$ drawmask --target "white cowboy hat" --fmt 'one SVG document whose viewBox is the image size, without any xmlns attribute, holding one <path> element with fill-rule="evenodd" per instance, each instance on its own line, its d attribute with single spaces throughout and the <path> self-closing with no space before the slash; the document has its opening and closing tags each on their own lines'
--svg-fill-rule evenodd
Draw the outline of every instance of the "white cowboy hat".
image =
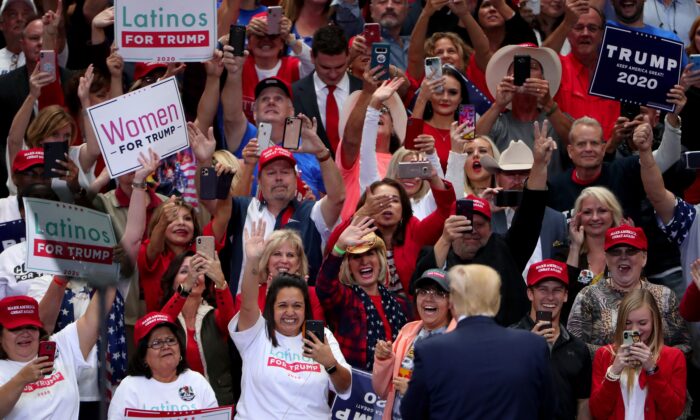
<svg viewBox="0 0 700 420">
<path fill-rule="evenodd" d="M 407 122 L 407 115 L 406 110 L 398 94 L 394 92 L 391 97 L 384 102 L 384 104 L 389 110 L 391 117 L 394 131 L 398 137 L 402 145 L 405 138 Z M 344 133 L 346 124 L 352 111 L 357 104 L 361 91 L 359 90 L 351 93 L 343 105 L 339 120 L 339 131 L 342 137 Z"/>
<path fill-rule="evenodd" d="M 515 55 L 530 55 L 532 59 L 536 60 L 541 64 L 544 78 L 549 82 L 550 97 L 554 97 L 560 87 L 562 70 L 561 63 L 558 56 L 552 49 L 544 47 L 538 47 L 530 43 L 518 45 L 508 45 L 497 50 L 489 61 L 485 73 L 487 86 L 492 96 L 496 98 L 496 94 L 498 85 L 506 75 Z"/>
<path fill-rule="evenodd" d="M 530 148 L 521 140 L 511 140 L 509 147 L 502 152 L 498 161 L 489 155 L 482 156 L 480 161 L 483 168 L 490 173 L 496 173 L 500 171 L 517 171 L 530 170 L 533 164 L 534 160 L 533 154 Z"/>
</svg>

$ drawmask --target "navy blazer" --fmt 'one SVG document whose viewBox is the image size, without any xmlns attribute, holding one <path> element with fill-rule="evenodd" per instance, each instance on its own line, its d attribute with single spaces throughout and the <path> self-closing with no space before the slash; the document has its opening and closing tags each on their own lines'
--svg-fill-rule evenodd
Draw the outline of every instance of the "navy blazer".
<svg viewBox="0 0 700 420">
<path fill-rule="evenodd" d="M 539 238 L 542 245 L 542 258 L 545 259 L 551 258 L 556 259 L 556 249 L 562 249 L 568 242 L 568 225 L 564 214 L 546 206 Z M 506 215 L 504 210 L 493 212 L 491 221 L 492 231 L 503 235 L 508 229 Z"/>
<path fill-rule="evenodd" d="M 500 326 L 490 317 L 474 316 L 461 320 L 453 332 L 418 342 L 415 347 L 414 371 L 407 392 L 401 402 L 401 413 L 404 420 L 419 419 L 461 420 L 506 419 L 526 420 L 531 419 L 550 419 L 553 414 L 552 384 L 549 361 L 550 351 L 545 339 L 527 331 L 508 329 Z"/>
</svg>

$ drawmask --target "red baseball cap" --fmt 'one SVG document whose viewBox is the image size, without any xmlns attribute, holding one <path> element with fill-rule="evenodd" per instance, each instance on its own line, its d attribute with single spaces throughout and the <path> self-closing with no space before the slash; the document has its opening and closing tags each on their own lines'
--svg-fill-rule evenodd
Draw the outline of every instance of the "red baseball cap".
<svg viewBox="0 0 700 420">
<path fill-rule="evenodd" d="M 554 280 L 559 281 L 568 287 L 569 283 L 567 265 L 559 261 L 548 259 L 532 264 L 528 270 L 527 279 L 527 286 L 531 287 L 543 281 L 550 280 Z"/>
<path fill-rule="evenodd" d="M 34 298 L 27 296 L 11 296 L 0 300 L 0 324 L 7 329 L 13 329 L 26 326 L 34 326 L 38 328 L 44 328 L 39 316 L 39 307 L 38 303 Z"/>
<path fill-rule="evenodd" d="M 11 169 L 13 173 L 23 171 L 31 167 L 44 164 L 44 153 L 43 148 L 38 147 L 19 151 L 15 157 Z"/>
<path fill-rule="evenodd" d="M 482 198 L 480 198 L 472 194 L 471 194 L 465 198 L 473 200 L 473 211 L 480 214 L 487 219 L 490 220 L 492 215 L 490 205 L 488 201 Z"/>
<path fill-rule="evenodd" d="M 620 245 L 628 245 L 635 248 L 643 250 L 647 250 L 647 238 L 642 228 L 623 225 L 622 226 L 609 228 L 606 232 L 604 244 L 604 250 L 606 251 L 611 248 Z"/>
<path fill-rule="evenodd" d="M 259 160 L 258 171 L 262 171 L 263 167 L 272 161 L 278 159 L 283 159 L 287 161 L 294 167 L 297 163 L 293 155 L 290 151 L 279 146 L 271 146 L 266 149 L 262 152 Z"/>
<path fill-rule="evenodd" d="M 134 80 L 138 80 L 146 76 L 153 71 L 159 69 L 167 69 L 167 64 L 158 62 L 136 62 L 134 69 Z"/>
<path fill-rule="evenodd" d="M 147 336 L 155 328 L 164 325 L 169 325 L 176 329 L 178 329 L 172 317 L 166 313 L 158 312 L 151 312 L 138 320 L 134 328 L 134 338 L 137 343 Z"/>
</svg>

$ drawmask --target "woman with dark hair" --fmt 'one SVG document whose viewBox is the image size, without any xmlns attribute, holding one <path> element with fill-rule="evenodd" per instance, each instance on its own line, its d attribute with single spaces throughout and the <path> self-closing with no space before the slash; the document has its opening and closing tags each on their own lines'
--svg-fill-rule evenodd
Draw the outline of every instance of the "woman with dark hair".
<svg viewBox="0 0 700 420">
<path fill-rule="evenodd" d="M 337 332 L 340 346 L 349 363 L 356 368 L 371 371 L 373 367 L 375 349 L 380 341 L 393 341 L 407 320 L 409 312 L 406 300 L 395 296 L 384 285 L 390 270 L 386 255 L 387 251 L 383 240 L 374 233 L 376 227 L 369 227 L 375 222 L 371 218 L 361 217 L 345 228 L 322 265 L 316 283 L 316 292 L 326 312 L 326 317 Z"/>
<path fill-rule="evenodd" d="M 227 327 L 234 314 L 233 300 L 216 252 L 213 259 L 189 250 L 174 258 L 163 276 L 161 283 L 163 297 L 161 301 L 163 305 L 162 312 L 177 320 L 186 333 L 185 350 L 185 357 L 190 368 L 205 376 L 214 389 L 219 405 L 229 405 L 234 403 L 232 377 L 227 342 Z"/>
<path fill-rule="evenodd" d="M 268 290 L 262 315 L 258 303 L 258 269 L 260 259 L 265 249 L 265 221 L 253 223 L 251 231 L 244 229 L 244 240 L 247 263 L 244 270 L 241 291 L 241 309 L 229 325 L 229 332 L 243 360 L 242 391 L 237 407 L 237 419 L 283 418 L 288 419 L 331 419 L 331 413 L 328 404 L 328 394 L 331 390 L 344 399 L 349 397 L 351 389 L 351 372 L 332 333 L 324 328 L 324 337 L 317 337 L 313 332 L 305 330 L 306 322 L 311 316 L 311 305 L 306 282 L 298 276 L 282 272 L 273 278 Z"/>
<path fill-rule="evenodd" d="M 129 364 L 129 375 L 121 383 L 114 395 L 110 404 L 108 416 L 109 420 L 125 419 L 125 409 L 129 408 L 175 412 L 209 408 L 218 406 L 214 391 L 205 378 L 199 373 L 188 368 L 187 360 L 181 355 L 185 345 L 172 318 L 165 313 L 152 312 L 139 320 L 135 326 L 136 353 L 131 357 Z"/>
<path fill-rule="evenodd" d="M 593 362 L 593 373 L 591 394 L 589 404 L 591 413 L 594 418 L 607 419 L 639 419 L 643 418 L 674 419 L 679 418 L 683 412 L 686 400 L 686 362 L 684 354 L 678 349 L 664 344 L 664 337 L 662 317 L 655 298 L 649 290 L 638 289 L 628 293 L 621 302 L 619 307 L 613 343 L 597 349 Z"/>
<path fill-rule="evenodd" d="M 443 182 L 444 190 L 431 183 L 431 191 L 437 205 L 437 209 L 422 220 L 418 220 L 413 214 L 411 200 L 402 184 L 390 177 L 371 184 L 361 197 L 353 219 L 368 217 L 374 219 L 378 234 L 385 244 L 387 252 L 388 276 L 381 279 L 383 285 L 391 292 L 408 295 L 409 285 L 422 246 L 434 245 L 439 238 L 445 221 L 453 211 L 455 200 L 454 191 L 450 183 Z M 326 250 L 328 254 L 342 233 L 353 220 L 348 219 L 336 227 L 329 238 Z"/>
</svg>

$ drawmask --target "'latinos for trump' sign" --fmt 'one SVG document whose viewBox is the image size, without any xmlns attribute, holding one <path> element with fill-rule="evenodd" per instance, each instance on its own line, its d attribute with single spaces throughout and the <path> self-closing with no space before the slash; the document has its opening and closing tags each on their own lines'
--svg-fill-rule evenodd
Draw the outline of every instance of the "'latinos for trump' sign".
<svg viewBox="0 0 700 420">
<path fill-rule="evenodd" d="M 591 84 L 589 94 L 673 112 L 674 105 L 666 101 L 669 90 L 679 82 L 683 52 L 683 43 L 640 32 L 613 26 L 606 26 L 597 66 Z"/>
<path fill-rule="evenodd" d="M 88 108 L 89 119 L 95 132 L 107 168 L 112 178 L 131 172 L 141 167 L 138 161 L 139 153 L 147 154 L 149 147 L 164 158 L 188 147 L 188 141 L 185 117 L 175 77 L 171 77 L 160 82 L 118 97 L 112 100 Z"/>
<path fill-rule="evenodd" d="M 114 0 L 115 18 L 115 41 L 120 53 L 125 61 L 139 61 L 176 62 L 185 61 L 196 62 L 208 60 L 212 57 L 217 42 L 216 31 L 216 5 L 214 0 Z"/>
<path fill-rule="evenodd" d="M 116 280 L 119 266 L 113 262 L 113 250 L 116 240 L 110 218 L 107 214 L 78 206 L 61 202 L 25 197 L 24 201 L 27 245 L 27 269 L 42 272 L 82 278 L 104 277 L 103 281 Z"/>
</svg>

